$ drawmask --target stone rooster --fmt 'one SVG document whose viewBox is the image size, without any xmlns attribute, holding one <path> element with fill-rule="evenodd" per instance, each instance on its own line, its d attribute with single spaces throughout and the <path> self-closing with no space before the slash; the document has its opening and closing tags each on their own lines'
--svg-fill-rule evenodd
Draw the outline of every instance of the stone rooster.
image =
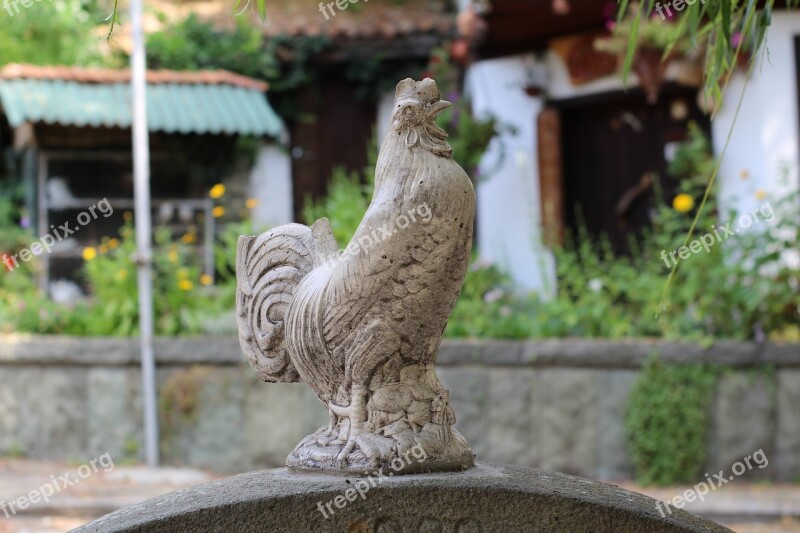
<svg viewBox="0 0 800 533">
<path fill-rule="evenodd" d="M 475 193 L 469 177 L 453 159 L 446 133 L 434 123 L 436 116 L 451 103 L 442 100 L 434 80 L 404 80 L 398 83 L 390 131 L 383 142 L 377 164 L 373 199 L 350 244 L 339 253 L 327 218 L 316 221 L 311 228 L 297 224 L 282 225 L 258 236 L 240 237 L 237 262 L 238 283 L 237 310 L 241 346 L 259 377 L 268 382 L 303 382 L 310 386 L 330 413 L 330 425 L 305 438 L 287 458 L 289 467 L 363 473 L 403 461 L 402 472 L 463 469 L 472 466 L 474 456 L 464 438 L 452 427 L 456 418 L 449 404 L 449 393 L 438 380 L 434 367 L 445 327 L 464 280 L 470 256 L 475 210 Z M 425 463 L 408 460 L 411 447 L 423 448 Z"/>
</svg>

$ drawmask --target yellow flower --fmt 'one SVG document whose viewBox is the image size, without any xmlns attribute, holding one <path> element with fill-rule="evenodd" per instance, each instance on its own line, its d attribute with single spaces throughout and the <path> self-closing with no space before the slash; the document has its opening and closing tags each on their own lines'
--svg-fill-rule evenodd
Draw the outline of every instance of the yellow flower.
<svg viewBox="0 0 800 533">
<path fill-rule="evenodd" d="M 211 189 L 209 193 L 210 198 L 214 199 L 218 199 L 225 195 L 226 189 L 223 184 L 219 183 L 219 184 L 214 185 Z"/>
<path fill-rule="evenodd" d="M 185 233 L 181 238 L 182 243 L 183 243 L 187 245 L 194 243 L 196 239 L 196 235 L 192 233 Z"/>
<path fill-rule="evenodd" d="M 760 200 L 764 199 L 767 195 L 765 191 L 761 189 L 759 189 L 755 191 L 755 195 L 756 199 Z"/>
<path fill-rule="evenodd" d="M 225 212 L 225 208 L 221 206 L 217 206 L 213 208 L 212 213 L 213 217 L 218 218 L 224 216 Z"/>
<path fill-rule="evenodd" d="M 207 274 L 202 274 L 200 277 L 200 283 L 205 286 L 209 286 L 213 284 L 213 277 Z"/>
<path fill-rule="evenodd" d="M 683 213 L 690 211 L 694 206 L 694 200 L 689 194 L 681 193 L 676 196 L 673 201 L 673 208 L 677 211 Z"/>
<path fill-rule="evenodd" d="M 258 200 L 254 198 L 250 198 L 246 200 L 245 204 L 246 208 L 251 210 L 255 208 L 258 204 Z"/>
<path fill-rule="evenodd" d="M 169 252 L 168 253 L 167 257 L 169 262 L 175 264 L 178 262 L 178 253 L 173 250 Z"/>
<path fill-rule="evenodd" d="M 121 280 L 127 279 L 128 273 L 127 269 L 120 269 L 117 274 L 117 277 Z"/>
<path fill-rule="evenodd" d="M 115 238 L 113 238 L 108 241 L 108 247 L 113 250 L 114 249 L 116 249 L 119 245 L 119 240 Z"/>
<path fill-rule="evenodd" d="M 98 250 L 100 254 L 104 254 L 108 252 L 108 247 L 105 245 L 100 245 L 98 248 Z"/>
<path fill-rule="evenodd" d="M 82 256 L 85 261 L 90 261 L 97 257 L 97 252 L 95 248 L 91 247 L 85 247 L 82 252 Z"/>
<path fill-rule="evenodd" d="M 179 288 L 184 291 L 188 291 L 192 289 L 194 285 L 193 284 L 190 280 L 186 279 L 181 279 L 178 284 Z"/>
</svg>

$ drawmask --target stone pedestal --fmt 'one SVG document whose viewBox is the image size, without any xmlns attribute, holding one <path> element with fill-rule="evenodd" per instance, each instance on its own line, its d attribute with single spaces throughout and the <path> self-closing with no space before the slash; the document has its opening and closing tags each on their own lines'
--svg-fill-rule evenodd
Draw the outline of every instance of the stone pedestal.
<svg viewBox="0 0 800 533">
<path fill-rule="evenodd" d="M 477 532 L 623 532 L 627 533 L 688 532 L 721 532 L 730 530 L 689 513 L 672 508 L 662 516 L 651 498 L 610 485 L 571 476 L 522 467 L 480 464 L 461 473 L 394 475 L 391 469 L 366 477 L 349 477 L 310 473 L 292 473 L 285 469 L 248 473 L 166 495 L 114 513 L 75 530 L 80 533 L 213 532 L 402 532 L 460 533 Z"/>
</svg>

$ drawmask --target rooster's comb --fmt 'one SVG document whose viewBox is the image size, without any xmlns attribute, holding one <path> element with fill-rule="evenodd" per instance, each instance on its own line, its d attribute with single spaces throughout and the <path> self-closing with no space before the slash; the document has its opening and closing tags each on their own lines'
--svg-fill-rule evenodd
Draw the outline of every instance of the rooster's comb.
<svg viewBox="0 0 800 533">
<path fill-rule="evenodd" d="M 418 82 L 410 78 L 406 78 L 397 84 L 395 101 L 410 100 L 418 100 L 426 104 L 431 104 L 440 101 L 440 93 L 434 79 L 426 78 Z"/>
</svg>

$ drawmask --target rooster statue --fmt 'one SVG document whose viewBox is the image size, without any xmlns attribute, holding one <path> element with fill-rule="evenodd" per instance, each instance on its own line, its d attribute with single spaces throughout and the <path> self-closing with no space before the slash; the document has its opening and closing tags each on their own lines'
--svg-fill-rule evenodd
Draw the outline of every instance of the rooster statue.
<svg viewBox="0 0 800 533">
<path fill-rule="evenodd" d="M 239 241 L 237 263 L 237 314 L 241 346 L 258 376 L 266 382 L 303 382 L 311 387 L 330 414 L 330 424 L 302 440 L 286 460 L 292 469 L 324 470 L 366 474 L 391 464 L 397 472 L 462 470 L 473 466 L 473 454 L 465 439 L 453 427 L 455 419 L 447 391 L 438 380 L 434 367 L 446 324 L 462 285 L 470 258 L 476 197 L 469 177 L 453 159 L 446 132 L 435 124 L 435 117 L 451 103 L 441 100 L 435 81 L 405 79 L 397 87 L 391 125 L 378 157 L 373 199 L 350 244 L 339 252 L 327 218 L 316 221 L 310 228 L 296 223 L 277 227 L 258 236 L 242 236 Z"/>
</svg>

